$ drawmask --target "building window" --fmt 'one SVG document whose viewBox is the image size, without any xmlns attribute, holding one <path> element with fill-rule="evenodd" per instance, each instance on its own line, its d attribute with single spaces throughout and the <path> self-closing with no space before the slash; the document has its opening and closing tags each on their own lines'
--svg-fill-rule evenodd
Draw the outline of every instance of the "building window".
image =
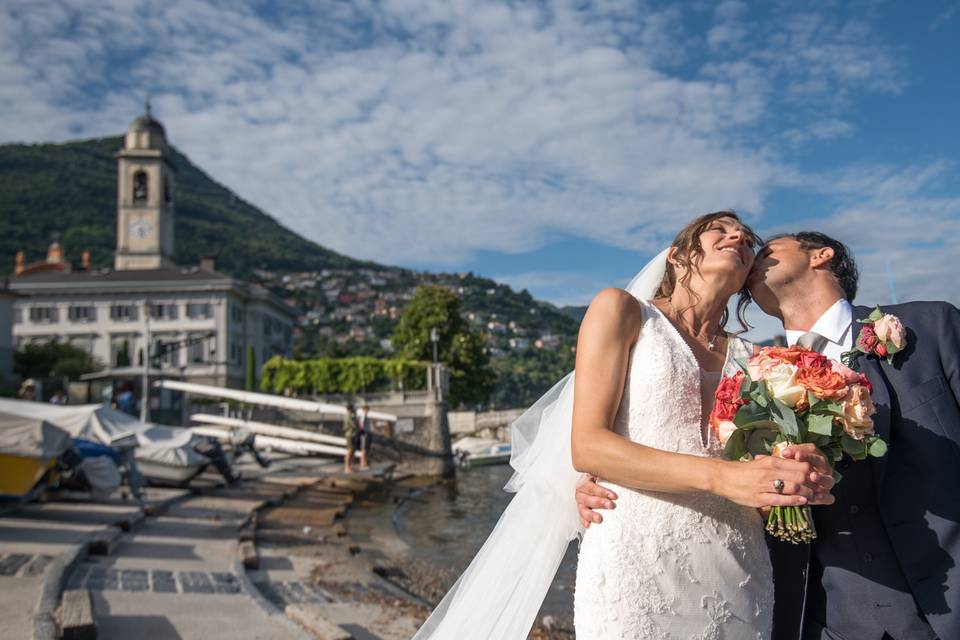
<svg viewBox="0 0 960 640">
<path fill-rule="evenodd" d="M 148 179 L 147 174 L 142 170 L 136 172 L 133 177 L 133 202 L 143 202 L 147 200 L 148 196 L 148 187 L 147 189 Z"/>
<path fill-rule="evenodd" d="M 206 359 L 206 345 L 207 337 L 203 334 L 195 334 L 190 336 L 187 352 L 188 363 L 193 364 L 203 363 Z"/>
<path fill-rule="evenodd" d="M 42 307 L 30 307 L 30 321 L 39 324 L 47 324 L 57 322 L 57 309 L 53 306 L 46 306 Z"/>
<path fill-rule="evenodd" d="M 22 324 L 22 309 L 19 307 L 15 307 L 13 313 L 13 324 Z"/>
<path fill-rule="evenodd" d="M 159 336 L 154 339 L 151 351 L 152 361 L 152 366 L 167 367 L 176 367 L 179 363 L 179 344 L 173 336 Z"/>
<path fill-rule="evenodd" d="M 175 320 L 178 316 L 178 306 L 173 303 L 165 303 L 161 304 L 150 304 L 150 318 L 156 320 Z"/>
<path fill-rule="evenodd" d="M 110 314 L 111 319 L 118 322 L 127 322 L 137 320 L 137 307 L 134 305 L 111 305 Z"/>
<path fill-rule="evenodd" d="M 212 317 L 212 310 L 210 302 L 204 302 L 202 303 L 187 303 L 186 310 L 187 317 L 191 319 L 208 319 Z"/>
<path fill-rule="evenodd" d="M 112 336 L 110 340 L 110 358 L 111 366 L 116 367 L 127 367 L 132 365 L 133 359 L 131 354 L 132 350 L 132 339 L 128 336 Z"/>
<path fill-rule="evenodd" d="M 84 306 L 69 306 L 68 315 L 70 322 L 92 322 L 96 320 L 96 307 L 89 305 Z"/>
<path fill-rule="evenodd" d="M 243 321 L 243 310 L 240 306 L 231 305 L 231 318 L 234 322 L 238 322 L 238 323 Z"/>
</svg>

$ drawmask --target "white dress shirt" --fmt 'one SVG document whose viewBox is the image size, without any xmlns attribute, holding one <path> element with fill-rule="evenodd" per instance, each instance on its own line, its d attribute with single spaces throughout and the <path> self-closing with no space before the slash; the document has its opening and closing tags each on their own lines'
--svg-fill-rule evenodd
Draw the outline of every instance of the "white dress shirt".
<svg viewBox="0 0 960 640">
<path fill-rule="evenodd" d="M 845 299 L 840 299 L 824 312 L 810 329 L 826 338 L 827 342 L 822 351 L 824 356 L 839 361 L 842 353 L 851 349 L 853 345 L 853 306 Z M 807 331 L 793 330 L 786 330 L 786 337 L 788 345 L 795 345 L 799 339 Z"/>
</svg>

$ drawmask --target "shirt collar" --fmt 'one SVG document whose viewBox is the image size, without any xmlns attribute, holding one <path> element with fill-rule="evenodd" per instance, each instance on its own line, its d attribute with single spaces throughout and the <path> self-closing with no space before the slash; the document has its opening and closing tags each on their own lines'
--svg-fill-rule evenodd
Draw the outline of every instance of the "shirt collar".
<svg viewBox="0 0 960 640">
<path fill-rule="evenodd" d="M 841 298 L 819 317 L 810 330 L 823 336 L 833 343 L 843 346 L 849 334 L 850 328 L 853 322 L 853 308 L 848 300 Z M 786 337 L 789 345 L 794 345 L 800 337 L 807 332 L 796 330 L 786 330 Z"/>
</svg>

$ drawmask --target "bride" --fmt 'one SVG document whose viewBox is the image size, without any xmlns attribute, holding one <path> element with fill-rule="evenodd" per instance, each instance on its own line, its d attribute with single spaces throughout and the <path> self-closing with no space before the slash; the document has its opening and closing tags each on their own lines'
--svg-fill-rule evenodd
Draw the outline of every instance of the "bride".
<svg viewBox="0 0 960 640">
<path fill-rule="evenodd" d="M 772 573 L 758 507 L 828 502 L 832 480 L 804 461 L 764 457 L 747 463 L 721 461 L 722 447 L 706 424 L 719 376 L 735 371 L 737 359 L 751 356 L 752 346 L 724 331 L 729 297 L 742 290 L 753 263 L 757 236 L 731 212 L 717 212 L 696 218 L 624 289 L 604 289 L 592 302 L 581 325 L 575 372 L 562 380 L 513 425 L 513 476 L 505 489 L 517 492 L 477 556 L 414 638 L 493 639 L 526 638 L 570 540 L 582 534 L 575 593 L 575 627 L 579 640 L 635 638 L 768 638 L 771 634 L 773 603 Z M 618 501 L 601 526 L 583 530 L 573 494 L 583 472 L 600 478 Z"/>
</svg>

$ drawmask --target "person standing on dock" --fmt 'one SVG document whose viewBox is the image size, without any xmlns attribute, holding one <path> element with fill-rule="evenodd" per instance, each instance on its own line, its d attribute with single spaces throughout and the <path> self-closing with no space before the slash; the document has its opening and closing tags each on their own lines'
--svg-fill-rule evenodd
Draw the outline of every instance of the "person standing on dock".
<svg viewBox="0 0 960 640">
<path fill-rule="evenodd" d="M 369 416 L 370 410 L 369 404 L 364 402 L 361 409 L 358 413 L 357 418 L 359 429 L 359 440 L 358 449 L 360 453 L 360 465 L 362 470 L 369 469 L 368 456 L 372 438 L 372 421 Z"/>
<path fill-rule="evenodd" d="M 360 435 L 355 406 L 352 402 L 347 404 L 343 427 L 343 433 L 346 440 L 346 453 L 344 459 L 344 473 L 353 473 L 354 454 L 360 439 Z"/>
</svg>

